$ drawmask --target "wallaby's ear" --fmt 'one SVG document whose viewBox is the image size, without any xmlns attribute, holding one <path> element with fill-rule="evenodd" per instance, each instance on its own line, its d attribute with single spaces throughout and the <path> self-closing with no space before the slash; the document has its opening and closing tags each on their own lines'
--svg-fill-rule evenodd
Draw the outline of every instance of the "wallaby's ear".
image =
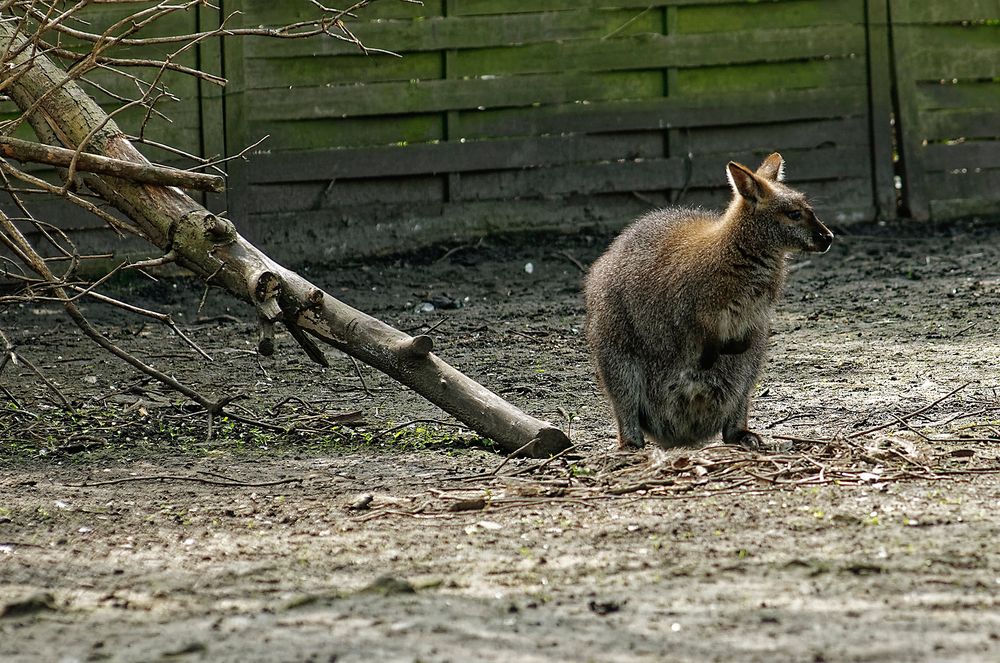
<svg viewBox="0 0 1000 663">
<path fill-rule="evenodd" d="M 727 165 L 727 174 L 731 187 L 735 193 L 750 201 L 755 202 L 761 199 L 763 191 L 760 183 L 757 179 L 754 173 L 744 166 L 731 160 Z"/>
<path fill-rule="evenodd" d="M 757 176 L 773 181 L 782 181 L 785 179 L 784 166 L 784 161 L 780 153 L 774 152 L 766 158 L 756 172 Z"/>
</svg>

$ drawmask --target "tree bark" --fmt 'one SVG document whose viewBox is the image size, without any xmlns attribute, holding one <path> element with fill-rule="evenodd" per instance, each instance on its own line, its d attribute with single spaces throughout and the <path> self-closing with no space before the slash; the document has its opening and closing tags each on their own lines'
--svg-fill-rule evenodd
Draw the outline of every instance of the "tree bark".
<svg viewBox="0 0 1000 663">
<path fill-rule="evenodd" d="M 230 220 L 214 215 L 177 188 L 137 182 L 105 175 L 83 174 L 86 185 L 131 218 L 149 242 L 176 256 L 177 263 L 256 307 L 260 319 L 268 324 L 279 320 L 295 332 L 303 330 L 378 369 L 411 388 L 481 434 L 495 441 L 503 451 L 538 457 L 550 456 L 569 447 L 569 439 L 556 426 L 528 415 L 432 354 L 432 340 L 425 336 L 411 337 L 333 298 L 296 273 L 281 266 L 241 237 Z M 0 23 L 0 46 L 22 49 L 11 64 L 23 70 L 6 91 L 22 110 L 35 109 L 28 118 L 40 139 L 75 150 L 85 139 L 87 151 L 117 160 L 145 165 L 149 164 L 107 115 L 60 67 L 28 48 L 9 24 Z"/>
</svg>

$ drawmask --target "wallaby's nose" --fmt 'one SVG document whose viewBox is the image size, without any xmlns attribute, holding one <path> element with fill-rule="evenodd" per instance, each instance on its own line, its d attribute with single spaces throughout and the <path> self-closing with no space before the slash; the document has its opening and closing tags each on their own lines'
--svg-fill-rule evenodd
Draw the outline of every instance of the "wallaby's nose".
<svg viewBox="0 0 1000 663">
<path fill-rule="evenodd" d="M 814 239 L 816 246 L 817 253 L 826 253 L 831 247 L 834 235 L 829 229 L 824 227 L 821 231 L 814 233 Z"/>
</svg>

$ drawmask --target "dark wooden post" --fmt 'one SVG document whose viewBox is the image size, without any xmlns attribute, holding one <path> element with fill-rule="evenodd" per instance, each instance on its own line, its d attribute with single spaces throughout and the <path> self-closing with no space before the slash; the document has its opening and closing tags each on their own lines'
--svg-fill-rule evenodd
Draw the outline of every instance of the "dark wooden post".
<svg viewBox="0 0 1000 663">
<path fill-rule="evenodd" d="M 911 39 L 911 32 L 900 19 L 905 18 L 905 9 L 909 3 L 896 0 L 888 0 L 888 21 L 893 67 L 898 145 L 902 167 L 902 189 L 904 206 L 914 220 L 929 220 L 930 213 L 926 189 L 926 171 L 924 163 L 925 150 L 922 141 L 922 131 L 916 93 L 916 81 L 911 71 L 911 59 L 915 48 L 920 46 Z"/>
<path fill-rule="evenodd" d="M 867 0 L 866 5 L 870 138 L 872 147 L 871 154 L 873 195 L 879 219 L 891 220 L 898 216 L 898 208 L 893 155 L 892 104 L 892 57 L 889 38 L 888 9 L 888 0 Z"/>
</svg>

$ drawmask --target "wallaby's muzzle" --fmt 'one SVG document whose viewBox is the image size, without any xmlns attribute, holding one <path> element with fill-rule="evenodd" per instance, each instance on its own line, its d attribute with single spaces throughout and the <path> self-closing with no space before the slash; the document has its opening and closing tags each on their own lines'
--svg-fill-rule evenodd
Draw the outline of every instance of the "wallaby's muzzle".
<svg viewBox="0 0 1000 663">
<path fill-rule="evenodd" d="M 826 253 L 831 247 L 834 236 L 832 232 L 823 224 L 817 218 L 814 223 L 817 227 L 813 229 L 812 237 L 813 243 L 812 251 L 819 253 Z"/>
</svg>

